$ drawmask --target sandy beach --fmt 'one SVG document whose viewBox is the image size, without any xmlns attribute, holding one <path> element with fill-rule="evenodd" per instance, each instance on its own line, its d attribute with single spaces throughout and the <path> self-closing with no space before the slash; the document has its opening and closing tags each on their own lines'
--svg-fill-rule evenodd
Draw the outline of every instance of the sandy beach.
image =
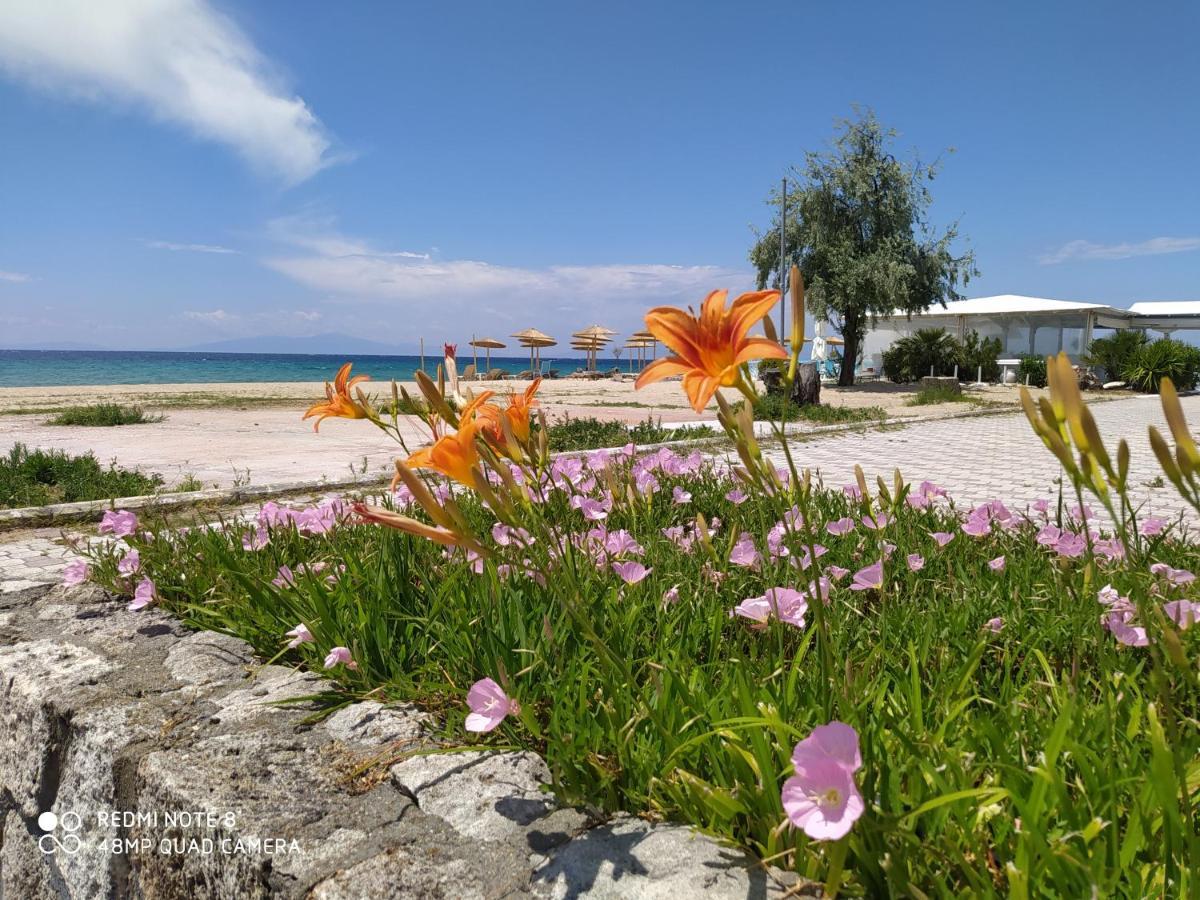
<svg viewBox="0 0 1200 900">
<path fill-rule="evenodd" d="M 286 481 L 341 481 L 356 475 L 376 478 L 390 472 L 399 447 L 363 422 L 328 420 L 318 434 L 300 418 L 306 407 L 324 396 L 323 383 L 294 383 L 254 383 L 38 387 L 0 388 L 0 453 L 16 443 L 74 453 L 93 452 L 99 460 L 161 474 L 169 486 L 194 477 L 206 487 Z M 677 382 L 660 382 L 635 392 L 632 380 L 557 380 L 544 382 L 538 394 L 547 417 L 590 417 L 634 423 L 650 417 L 665 423 L 715 422 L 715 405 L 699 415 L 688 406 Z M 974 407 L 961 403 L 908 407 L 917 386 L 874 382 L 847 388 L 824 387 L 821 400 L 832 406 L 884 408 L 890 423 L 912 421 L 968 411 Z M 165 415 L 163 422 L 123 427 L 64 427 L 45 424 L 50 412 L 64 407 L 101 402 L 136 404 Z M 989 404 L 1017 405 L 1017 393 L 1013 388 L 991 387 L 976 394 Z M 512 390 L 523 390 L 527 381 L 472 382 L 472 390 L 494 390 L 502 397 Z M 414 418 L 406 423 L 405 434 L 414 448 L 425 441 L 425 428 Z M 390 396 L 390 384 L 369 385 L 374 396 Z M 405 387 L 417 396 L 415 383 Z"/>
</svg>

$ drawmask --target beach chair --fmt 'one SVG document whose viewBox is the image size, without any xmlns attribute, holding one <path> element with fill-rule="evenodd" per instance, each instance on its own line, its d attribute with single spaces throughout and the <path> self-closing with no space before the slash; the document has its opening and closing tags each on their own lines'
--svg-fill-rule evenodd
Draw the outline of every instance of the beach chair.
<svg viewBox="0 0 1200 900">
<path fill-rule="evenodd" d="M 493 380 L 507 380 L 510 374 L 505 370 L 496 368 L 488 371 L 485 376 L 486 380 L 492 381 Z"/>
<path fill-rule="evenodd" d="M 475 364 L 469 364 L 465 367 L 460 379 L 466 381 L 473 381 L 478 380 L 477 371 Z"/>
</svg>

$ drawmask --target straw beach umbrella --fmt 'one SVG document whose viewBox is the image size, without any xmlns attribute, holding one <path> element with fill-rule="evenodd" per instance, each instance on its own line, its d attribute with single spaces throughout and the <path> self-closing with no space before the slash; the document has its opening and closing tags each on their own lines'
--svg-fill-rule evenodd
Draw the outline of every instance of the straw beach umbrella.
<svg viewBox="0 0 1200 900">
<path fill-rule="evenodd" d="M 501 349 L 507 347 L 504 343 L 496 339 L 488 337 L 484 337 L 470 341 L 471 346 L 475 348 L 484 348 L 486 352 L 486 369 L 491 372 L 490 355 L 490 349 Z M 477 364 L 477 352 L 476 354 L 476 366 Z"/>
<path fill-rule="evenodd" d="M 587 368 L 594 371 L 597 367 L 597 361 L 598 351 L 611 341 L 617 333 L 611 329 L 597 325 L 592 325 L 582 330 L 574 333 L 572 336 L 575 341 L 575 349 L 582 349 L 587 351 Z"/>
<path fill-rule="evenodd" d="M 544 347 L 555 346 L 558 341 L 535 328 L 529 328 L 515 334 L 511 337 L 517 338 L 522 345 L 530 349 L 531 370 L 536 371 L 540 369 L 540 349 Z M 537 361 L 535 365 L 535 350 L 538 351 L 536 356 Z"/>
</svg>

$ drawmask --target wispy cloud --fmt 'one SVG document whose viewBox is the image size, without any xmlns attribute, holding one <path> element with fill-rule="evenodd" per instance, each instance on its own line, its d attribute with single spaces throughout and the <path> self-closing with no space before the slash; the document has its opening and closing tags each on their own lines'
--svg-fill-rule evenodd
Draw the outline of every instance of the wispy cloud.
<svg viewBox="0 0 1200 900">
<path fill-rule="evenodd" d="M 290 218 L 271 222 L 270 235 L 288 247 L 286 251 L 263 259 L 265 265 L 299 283 L 341 300 L 405 304 L 406 308 L 396 327 L 407 329 L 416 324 L 436 329 L 461 329 L 468 316 L 474 328 L 498 327 L 529 319 L 552 326 L 582 326 L 581 316 L 605 320 L 614 325 L 638 325 L 645 308 L 661 304 L 697 303 L 710 290 L 721 286 L 742 290 L 751 286 L 752 273 L 710 265 L 677 265 L 654 263 L 582 265 L 556 265 L 538 268 L 505 265 L 471 259 L 443 260 L 423 252 L 382 250 L 361 239 L 346 236 L 333 229 L 329 220 Z"/>
<path fill-rule="evenodd" d="M 29 282 L 33 280 L 33 276 L 25 273 L 10 271 L 0 270 L 0 282 L 21 283 Z"/>
<path fill-rule="evenodd" d="M 211 325 L 230 325 L 240 320 L 240 316 L 236 314 L 228 312 L 220 308 L 210 311 L 185 311 L 182 315 L 191 320 Z"/>
<path fill-rule="evenodd" d="M 1200 237 L 1158 237 L 1137 243 L 1099 244 L 1084 240 L 1074 240 L 1051 252 L 1039 257 L 1039 262 L 1044 265 L 1052 265 L 1070 261 L 1115 260 L 1141 256 L 1169 254 L 1200 250 Z"/>
<path fill-rule="evenodd" d="M 287 183 L 301 182 L 332 162 L 330 140 L 321 124 L 302 98 L 287 92 L 275 70 L 233 21 L 203 0 L 55 0 L 51 2 L 0 2 L 0 67 L 43 89 L 64 92 L 99 103 L 115 100 L 140 106 L 158 118 L 183 125 L 198 135 L 232 147 L 257 168 L 272 173 Z"/>
<path fill-rule="evenodd" d="M 184 251 L 217 254 L 239 254 L 237 250 L 221 246 L 195 243 L 179 243 L 157 240 L 146 240 L 142 242 L 149 248 L 173 251 Z"/>
</svg>

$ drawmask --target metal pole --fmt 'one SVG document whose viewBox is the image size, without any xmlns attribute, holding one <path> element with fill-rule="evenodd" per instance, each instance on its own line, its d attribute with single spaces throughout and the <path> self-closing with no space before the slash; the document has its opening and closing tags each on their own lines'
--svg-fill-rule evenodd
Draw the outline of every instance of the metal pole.
<svg viewBox="0 0 1200 900">
<path fill-rule="evenodd" d="M 779 288 L 781 296 L 779 315 L 780 317 L 779 334 L 781 338 L 787 333 L 786 322 L 786 304 L 782 301 L 786 288 L 786 276 L 787 268 L 785 262 L 786 251 L 785 246 L 787 203 L 787 180 L 785 176 L 782 181 L 780 227 Z"/>
</svg>

